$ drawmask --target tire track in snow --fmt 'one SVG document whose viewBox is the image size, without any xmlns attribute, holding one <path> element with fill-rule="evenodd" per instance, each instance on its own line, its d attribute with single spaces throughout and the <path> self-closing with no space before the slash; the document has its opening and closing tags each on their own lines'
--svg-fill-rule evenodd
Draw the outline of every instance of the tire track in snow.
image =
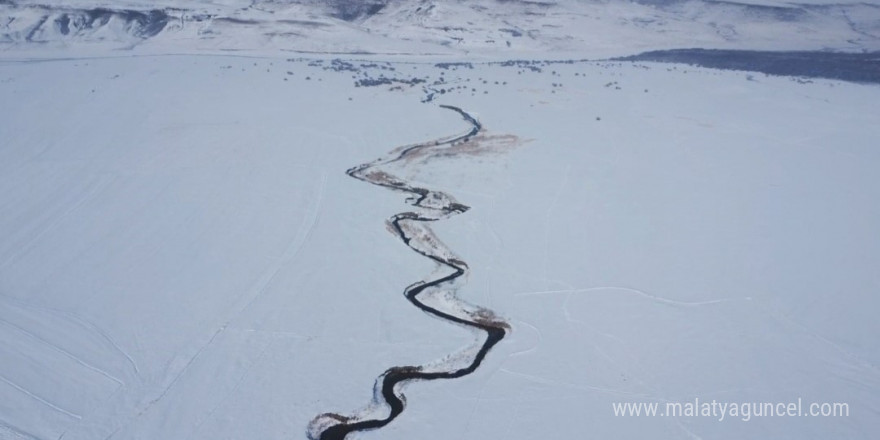
<svg viewBox="0 0 880 440">
<path fill-rule="evenodd" d="M 138 365 L 129 353 L 122 348 L 106 331 L 91 321 L 79 315 L 64 310 L 34 305 L 14 298 L 8 297 L 0 296 L 0 304 L 6 302 L 10 305 L 22 309 L 46 313 L 54 315 L 71 323 L 90 333 L 93 332 L 107 343 L 115 351 L 125 357 L 134 374 L 134 378 L 139 382 L 143 382 Z"/>
<path fill-rule="evenodd" d="M 101 368 L 90 363 L 60 346 L 31 332 L 20 326 L 4 319 L 0 317 L 0 325 L 7 326 L 24 335 L 44 345 L 50 349 L 59 353 L 70 359 L 80 365 L 105 377 L 106 378 L 115 382 L 119 385 L 124 386 L 125 382 Z"/>
<path fill-rule="evenodd" d="M 430 380 L 459 378 L 475 371 L 488 353 L 510 330 L 510 326 L 489 310 L 464 303 L 455 296 L 455 281 L 467 273 L 469 266 L 438 240 L 427 223 L 450 217 L 467 211 L 469 207 L 458 203 L 448 194 L 415 186 L 378 168 L 401 160 L 421 150 L 445 146 L 453 147 L 467 142 L 482 130 L 482 125 L 473 117 L 458 107 L 442 105 L 440 107 L 457 113 L 472 126 L 466 133 L 419 144 L 400 147 L 380 158 L 347 170 L 348 175 L 359 180 L 409 195 L 407 202 L 417 210 L 395 214 L 387 222 L 390 231 L 417 253 L 436 262 L 440 267 L 448 269 L 448 273 L 412 284 L 404 290 L 405 297 L 419 309 L 440 319 L 483 332 L 487 335 L 467 366 L 456 368 L 452 363 L 455 357 L 449 358 L 436 369 L 430 369 L 426 366 L 397 366 L 387 369 L 375 382 L 372 409 L 379 405 L 389 410 L 385 416 L 376 416 L 370 412 L 348 416 L 332 413 L 319 414 L 308 426 L 308 436 L 313 440 L 343 440 L 350 433 L 380 428 L 394 420 L 405 409 L 405 398 L 398 386 L 414 380 Z M 423 300 L 430 295 L 430 304 Z"/>
<path fill-rule="evenodd" d="M 37 401 L 58 412 L 66 415 L 78 420 L 82 420 L 82 416 L 67 410 L 39 396 L 25 388 L 0 375 L 0 382 L 3 382 L 27 395 Z"/>
<path fill-rule="evenodd" d="M 28 432 L 18 428 L 0 419 L 0 439 L 9 440 L 42 440 L 34 435 Z"/>
</svg>

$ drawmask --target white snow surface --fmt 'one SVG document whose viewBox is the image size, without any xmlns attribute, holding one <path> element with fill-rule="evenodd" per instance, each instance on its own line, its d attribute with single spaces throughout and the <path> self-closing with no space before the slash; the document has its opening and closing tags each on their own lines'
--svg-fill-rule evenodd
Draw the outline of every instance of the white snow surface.
<svg viewBox="0 0 880 440">
<path fill-rule="evenodd" d="M 475 147 L 399 162 L 393 172 L 418 186 L 444 192 L 471 209 L 430 225 L 439 240 L 469 265 L 469 277 L 455 281 L 462 301 L 492 310 L 513 327 L 475 373 L 464 378 L 406 384 L 407 410 L 384 429 L 352 435 L 361 439 L 706 438 L 873 439 L 880 430 L 880 298 L 880 178 L 880 86 L 651 63 L 585 62 L 502 65 L 492 60 L 593 58 L 672 48 L 871 51 L 880 49 L 880 1 L 833 4 L 823 1 L 412 1 L 392 0 L 375 13 L 342 20 L 332 1 L 6 0 L 0 8 L 0 439 L 305 439 L 308 423 L 321 413 L 384 412 L 372 403 L 374 380 L 391 366 L 461 364 L 483 336 L 422 313 L 403 298 L 403 288 L 439 270 L 386 231 L 386 218 L 411 209 L 404 196 L 351 178 L 344 172 L 399 147 L 461 133 L 469 124 L 437 104 L 456 105 L 478 118 L 485 128 Z M 727 402 L 844 402 L 850 407 L 847 417 L 615 417 L 614 402 Z M 139 21 L 154 9 L 169 18 L 159 30 Z M 354 82 L 382 77 L 397 81 L 377 86 Z M 429 304 L 449 303 L 441 292 L 424 298 Z M 436 62 L 471 62 L 442 68 Z"/>
<path fill-rule="evenodd" d="M 0 439 L 198 439 L 303 438 L 308 421 L 322 412 L 349 413 L 370 403 L 373 380 L 390 366 L 432 363 L 473 344 L 479 336 L 421 313 L 402 297 L 403 287 L 429 276 L 434 267 L 385 230 L 384 219 L 407 208 L 401 195 L 349 178 L 344 171 L 399 146 L 447 136 L 468 126 L 436 102 L 464 107 L 486 126 L 486 151 L 417 161 L 404 168 L 412 181 L 453 195 L 472 210 L 432 225 L 438 237 L 466 261 L 472 273 L 458 295 L 503 316 L 514 328 L 471 377 L 408 385 L 406 412 L 383 430 L 359 434 L 363 439 L 608 438 L 871 438 L 880 428 L 880 325 L 877 321 L 880 205 L 878 87 L 823 80 L 804 81 L 659 64 L 587 63 L 546 65 L 540 73 L 492 64 L 445 70 L 428 63 L 390 63 L 398 71 L 464 85 L 427 104 L 419 87 L 353 87 L 351 73 L 324 70 L 311 60 L 222 56 L 132 56 L 0 63 L 0 213 Z M 694 417 L 614 417 L 612 402 L 691 401 L 695 398 L 732 402 L 847 402 L 851 415 L 839 418 L 754 418 L 748 421 Z"/>
</svg>

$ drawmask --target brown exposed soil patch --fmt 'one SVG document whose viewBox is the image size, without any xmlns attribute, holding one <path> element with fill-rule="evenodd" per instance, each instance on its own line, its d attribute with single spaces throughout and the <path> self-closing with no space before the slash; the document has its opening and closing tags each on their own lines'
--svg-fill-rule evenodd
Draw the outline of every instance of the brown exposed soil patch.
<svg viewBox="0 0 880 440">
<path fill-rule="evenodd" d="M 438 159 L 445 159 L 465 157 L 476 157 L 502 154 L 531 141 L 529 138 L 525 140 L 513 134 L 487 134 L 481 133 L 466 140 L 458 142 L 439 148 L 426 148 L 415 150 L 405 156 L 404 160 L 409 164 L 413 162 L 426 162 Z"/>
</svg>

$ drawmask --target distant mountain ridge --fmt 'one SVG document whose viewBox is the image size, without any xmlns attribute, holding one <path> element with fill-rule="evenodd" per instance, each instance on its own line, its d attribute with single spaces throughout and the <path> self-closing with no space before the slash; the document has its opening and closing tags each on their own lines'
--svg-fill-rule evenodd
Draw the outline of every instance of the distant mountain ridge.
<svg viewBox="0 0 880 440">
<path fill-rule="evenodd" d="M 0 50 L 68 49 L 76 46 L 157 51 L 220 50 L 281 50 L 315 52 L 449 54 L 522 53 L 574 53 L 588 55 L 625 55 L 642 51 L 692 47 L 764 50 L 821 50 L 864 52 L 880 50 L 880 1 L 839 4 L 813 2 L 791 3 L 775 1 L 743 2 L 701 0 L 567 1 L 485 0 L 466 1 L 396 0 L 276 0 L 245 2 L 227 0 L 207 1 L 125 0 L 109 1 L 0 0 Z"/>
</svg>

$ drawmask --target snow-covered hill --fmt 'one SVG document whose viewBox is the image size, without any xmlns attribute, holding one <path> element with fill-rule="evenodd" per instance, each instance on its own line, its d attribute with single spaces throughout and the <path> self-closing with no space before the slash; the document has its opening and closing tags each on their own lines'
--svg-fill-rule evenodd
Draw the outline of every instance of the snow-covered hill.
<svg viewBox="0 0 880 440">
<path fill-rule="evenodd" d="M 106 1 L 3 0 L 0 4 L 0 50 L 67 49 L 71 47 L 129 49 L 152 53 L 233 50 L 433 54 L 501 56 L 514 53 L 594 56 L 627 55 L 641 51 L 687 47 L 772 50 L 817 50 L 880 51 L 880 1 L 838 4 L 815 2 L 727 2 L 704 0 L 627 1 L 603 0 L 540 2 L 532 1 L 470 0 L 276 1 L 239 2 L 229 1 L 146 2 L 138 0 Z"/>
</svg>

